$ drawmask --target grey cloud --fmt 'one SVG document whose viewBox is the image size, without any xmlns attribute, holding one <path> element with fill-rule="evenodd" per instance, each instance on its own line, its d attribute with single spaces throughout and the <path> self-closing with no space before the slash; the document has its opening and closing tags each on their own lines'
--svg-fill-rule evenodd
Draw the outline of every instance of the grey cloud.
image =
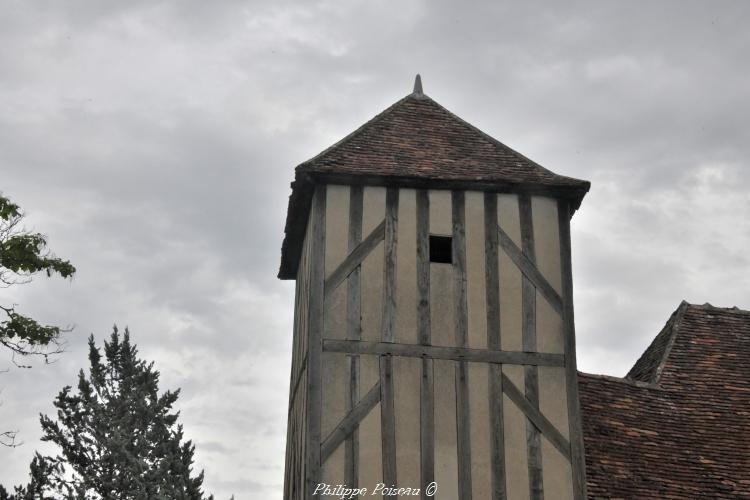
<svg viewBox="0 0 750 500">
<path fill-rule="evenodd" d="M 0 292 L 43 321 L 77 325 L 68 337 L 68 350 L 54 365 L 0 374 L 0 420 L 20 429 L 27 444 L 16 450 L 0 449 L 0 481 L 7 485 L 22 481 L 39 433 L 37 412 L 51 413 L 52 397 L 86 365 L 86 336 L 93 331 L 100 343 L 114 324 L 128 325 L 145 358 L 155 360 L 165 389 L 182 387 L 180 405 L 186 432 L 197 444 L 198 468 L 206 468 L 207 487 L 220 497 L 281 498 L 293 285 L 275 280 L 292 168 L 330 145 L 410 91 L 414 73 L 421 71 L 427 93 L 463 118 L 556 172 L 593 180 L 593 187 L 573 221 L 574 262 L 579 363 L 586 370 L 624 374 L 682 299 L 746 308 L 749 232 L 748 166 L 750 125 L 743 105 L 750 76 L 745 60 L 750 41 L 744 22 L 750 12 L 747 2 L 667 1 L 634 10 L 629 2 L 509 3 L 402 2 L 396 10 L 371 2 L 174 2 L 166 1 L 111 4 L 89 1 L 50 5 L 28 2 L 7 5 L 0 20 L 0 189 L 28 210 L 30 224 L 49 235 L 53 250 L 76 263 L 80 271 L 72 282 L 41 279 L 25 288 Z"/>
</svg>

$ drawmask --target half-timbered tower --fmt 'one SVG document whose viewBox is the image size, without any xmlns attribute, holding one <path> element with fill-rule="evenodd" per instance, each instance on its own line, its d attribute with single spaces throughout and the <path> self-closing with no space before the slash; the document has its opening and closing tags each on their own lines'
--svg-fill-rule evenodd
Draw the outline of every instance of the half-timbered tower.
<svg viewBox="0 0 750 500">
<path fill-rule="evenodd" d="M 379 484 L 421 490 L 422 498 L 428 498 L 426 486 L 435 482 L 439 500 L 554 499 L 585 499 L 585 471 L 577 386 L 569 224 L 590 183 L 554 174 L 465 122 L 425 95 L 418 76 L 413 91 L 338 143 L 297 167 L 289 203 L 279 278 L 297 280 L 284 499 L 319 498 L 322 484 L 367 489 L 367 498 Z"/>
</svg>

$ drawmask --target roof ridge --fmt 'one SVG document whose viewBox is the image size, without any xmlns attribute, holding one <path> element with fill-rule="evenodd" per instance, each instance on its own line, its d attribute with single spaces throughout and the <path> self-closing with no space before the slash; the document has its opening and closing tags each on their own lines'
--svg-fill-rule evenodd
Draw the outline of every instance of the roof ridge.
<svg viewBox="0 0 750 500">
<path fill-rule="evenodd" d="M 668 356 L 674 343 L 676 334 L 675 326 L 682 317 L 685 311 L 690 304 L 683 300 L 675 311 L 673 311 L 666 323 L 632 366 L 625 378 L 632 380 L 646 381 L 650 383 L 657 383 L 664 368 Z"/>
<path fill-rule="evenodd" d="M 662 358 L 655 371 L 652 382 L 656 384 L 659 383 L 664 369 L 668 360 L 669 356 L 676 341 L 680 326 L 684 317 L 686 310 L 691 306 L 684 299 L 676 311 L 674 319 L 671 326 L 671 334 L 666 347 L 662 355 Z"/>
<path fill-rule="evenodd" d="M 603 374 L 593 374 L 579 371 L 577 376 L 581 376 L 596 379 L 620 383 L 641 388 L 660 390 L 665 390 L 659 385 L 654 383 L 631 379 L 623 377 L 619 377 Z"/>
<path fill-rule="evenodd" d="M 750 315 L 750 310 L 742 309 L 737 306 L 727 307 L 716 306 L 708 302 L 701 304 L 694 304 L 686 302 L 689 307 L 697 309 L 706 310 L 712 310 L 731 313 L 744 314 Z"/>
</svg>

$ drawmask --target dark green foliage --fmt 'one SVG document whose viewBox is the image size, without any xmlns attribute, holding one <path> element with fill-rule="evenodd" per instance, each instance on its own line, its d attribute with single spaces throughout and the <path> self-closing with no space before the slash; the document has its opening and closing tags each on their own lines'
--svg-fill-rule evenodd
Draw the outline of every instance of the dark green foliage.
<svg viewBox="0 0 750 500">
<path fill-rule="evenodd" d="M 45 272 L 48 277 L 57 274 L 65 278 L 73 277 L 76 268 L 68 261 L 58 258 L 46 251 L 47 242 L 44 235 L 27 231 L 20 226 L 24 216 L 19 207 L 0 194 L 0 286 L 5 287 L 28 282 L 34 274 Z M 11 350 L 14 354 L 25 356 L 36 354 L 46 357 L 51 353 L 60 352 L 59 338 L 62 331 L 60 327 L 43 325 L 33 319 L 18 313 L 13 305 L 0 305 L 0 311 L 5 313 L 5 319 L 0 322 L 0 344 Z"/>
<path fill-rule="evenodd" d="M 50 496 L 47 492 L 47 485 L 53 475 L 58 472 L 60 467 L 46 460 L 37 453 L 32 461 L 30 468 L 30 474 L 31 480 L 28 485 L 21 487 L 16 487 L 14 494 L 10 494 L 0 485 L 0 500 L 58 500 L 59 497 Z"/>
<path fill-rule="evenodd" d="M 171 410 L 180 390 L 158 393 L 159 374 L 150 363 L 138 359 L 136 346 L 131 345 L 127 329 L 122 339 L 115 327 L 109 342 L 105 342 L 103 356 L 90 336 L 89 343 L 90 373 L 88 379 L 82 370 L 79 374 L 77 390 L 67 385 L 59 394 L 54 403 L 57 410 L 57 421 L 42 415 L 43 440 L 56 444 L 61 452 L 55 457 L 36 456 L 31 468 L 32 481 L 25 487 L 16 489 L 14 500 L 46 498 L 59 498 L 83 500 L 94 499 L 203 500 L 207 498 L 202 491 L 203 473 L 192 474 L 194 446 L 190 441 L 183 442 L 183 428 L 177 423 L 178 413 Z"/>
</svg>

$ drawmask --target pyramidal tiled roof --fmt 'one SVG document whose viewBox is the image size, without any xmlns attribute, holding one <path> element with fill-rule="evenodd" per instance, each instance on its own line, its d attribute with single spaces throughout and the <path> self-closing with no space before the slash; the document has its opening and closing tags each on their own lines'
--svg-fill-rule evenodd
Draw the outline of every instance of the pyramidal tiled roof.
<svg viewBox="0 0 750 500">
<path fill-rule="evenodd" d="M 400 100 L 336 144 L 297 167 L 302 172 L 326 173 L 434 180 L 450 180 L 524 185 L 547 186 L 580 191 L 574 194 L 581 196 L 589 189 L 589 182 L 555 174 L 464 121 L 421 92 L 414 92 Z"/>
<path fill-rule="evenodd" d="M 624 379 L 579 373 L 580 400 L 586 455 L 587 482 L 589 498 L 622 498 L 719 499 L 750 498 L 750 312 L 732 308 L 720 308 L 709 305 L 694 305 L 683 302 L 662 331 Z"/>
<path fill-rule="evenodd" d="M 283 279 L 295 278 L 304 229 L 310 204 L 312 185 L 317 182 L 453 189 L 473 189 L 503 192 L 520 192 L 537 193 L 570 200 L 573 208 L 577 209 L 590 186 L 589 182 L 555 174 L 486 134 L 458 117 L 424 94 L 418 77 L 414 92 L 401 99 L 337 143 L 296 168 L 288 210 L 279 276 Z"/>
</svg>

